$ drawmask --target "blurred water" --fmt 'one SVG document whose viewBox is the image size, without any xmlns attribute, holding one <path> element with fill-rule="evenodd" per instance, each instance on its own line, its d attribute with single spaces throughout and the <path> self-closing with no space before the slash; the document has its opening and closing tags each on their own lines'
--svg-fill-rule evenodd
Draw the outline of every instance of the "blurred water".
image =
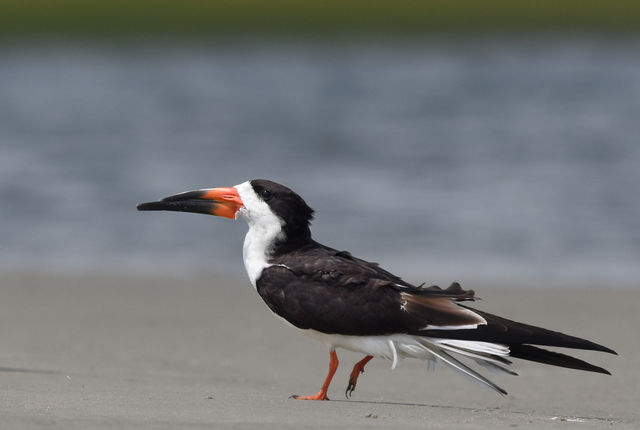
<svg viewBox="0 0 640 430">
<path fill-rule="evenodd" d="M 638 39 L 590 39 L 558 38 L 530 40 L 448 40 L 332 43 L 252 42 L 115 46 L 72 44 L 3 46 L 0 53 L 0 269 L 118 270 L 148 272 L 228 271 L 242 274 L 241 247 L 245 223 L 191 214 L 137 213 L 134 204 L 189 189 L 232 185 L 262 176 L 284 183 L 300 193 L 317 212 L 313 230 L 316 240 L 378 262 L 411 280 L 444 283 L 456 279 L 472 285 L 478 279 L 545 283 L 557 281 L 609 285 L 633 284 L 640 279 L 640 55 Z"/>
</svg>

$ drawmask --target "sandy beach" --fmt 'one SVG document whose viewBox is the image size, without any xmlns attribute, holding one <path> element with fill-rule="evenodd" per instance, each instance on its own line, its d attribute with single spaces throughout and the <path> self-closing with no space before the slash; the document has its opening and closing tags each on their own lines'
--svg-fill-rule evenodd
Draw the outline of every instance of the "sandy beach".
<svg viewBox="0 0 640 430">
<path fill-rule="evenodd" d="M 327 347 L 296 332 L 271 314 L 247 281 L 213 276 L 184 279 L 165 277 L 0 273 L 0 421 L 6 429 L 61 428 L 70 429 L 133 428 L 166 429 L 183 428 L 404 428 L 436 429 L 465 428 L 491 429 L 502 428 L 640 428 L 640 339 L 638 335 L 640 291 L 630 289 L 489 287 L 462 280 L 465 287 L 475 289 L 482 300 L 474 306 L 513 319 L 584 337 L 615 349 L 620 356 L 578 351 L 576 355 L 612 371 L 612 376 L 556 368 L 515 360 L 514 368 L 521 376 L 487 375 L 510 393 L 504 398 L 441 366 L 431 373 L 422 362 L 404 360 L 392 371 L 389 362 L 374 360 L 369 365 L 350 401 L 344 395 L 349 371 L 360 355 L 338 350 L 341 364 L 329 392 L 329 402 L 306 402 L 289 399 L 290 394 L 315 394 L 326 373 L 328 361 Z"/>
</svg>

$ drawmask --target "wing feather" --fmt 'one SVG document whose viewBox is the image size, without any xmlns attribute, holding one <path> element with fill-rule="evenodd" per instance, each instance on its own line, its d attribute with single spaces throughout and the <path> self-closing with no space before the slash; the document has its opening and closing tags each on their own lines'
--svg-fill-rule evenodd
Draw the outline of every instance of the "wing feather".
<svg viewBox="0 0 640 430">
<path fill-rule="evenodd" d="M 456 303 L 474 299 L 474 291 L 464 291 L 456 282 L 446 289 L 433 286 L 426 288 L 412 285 L 382 269 L 377 264 L 354 258 L 348 253 L 318 245 L 299 253 L 291 252 L 270 261 L 272 265 L 263 271 L 257 283 L 258 292 L 273 311 L 297 327 L 305 329 L 310 328 L 327 334 L 361 335 L 381 335 L 416 332 L 428 328 L 474 328 L 487 322 L 476 312 Z"/>
</svg>

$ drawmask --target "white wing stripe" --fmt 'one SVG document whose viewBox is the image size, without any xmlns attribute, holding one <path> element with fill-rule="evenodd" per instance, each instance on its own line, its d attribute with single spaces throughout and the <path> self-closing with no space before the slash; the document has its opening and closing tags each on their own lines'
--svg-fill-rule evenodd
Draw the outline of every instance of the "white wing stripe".
<svg viewBox="0 0 640 430">
<path fill-rule="evenodd" d="M 428 325 L 425 327 L 420 330 L 447 330 L 468 329 L 475 329 L 479 326 L 476 324 L 470 324 L 468 325 L 448 325 L 442 326 L 432 325 Z"/>
</svg>

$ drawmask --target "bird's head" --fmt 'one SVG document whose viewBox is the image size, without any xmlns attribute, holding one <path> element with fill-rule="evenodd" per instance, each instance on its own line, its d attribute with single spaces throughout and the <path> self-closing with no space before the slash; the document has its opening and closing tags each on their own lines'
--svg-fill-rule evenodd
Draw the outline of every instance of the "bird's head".
<svg viewBox="0 0 640 430">
<path fill-rule="evenodd" d="M 251 228 L 273 228 L 278 226 L 289 240 L 302 241 L 310 241 L 310 234 L 309 225 L 313 217 L 313 211 L 300 196 L 287 187 L 271 181 L 262 179 L 254 179 L 232 187 L 212 188 L 189 191 L 166 197 L 158 201 L 142 203 L 136 207 L 141 211 L 157 211 L 161 210 L 170 211 L 189 212 L 213 215 L 234 219 L 241 217 L 245 219 Z"/>
</svg>

